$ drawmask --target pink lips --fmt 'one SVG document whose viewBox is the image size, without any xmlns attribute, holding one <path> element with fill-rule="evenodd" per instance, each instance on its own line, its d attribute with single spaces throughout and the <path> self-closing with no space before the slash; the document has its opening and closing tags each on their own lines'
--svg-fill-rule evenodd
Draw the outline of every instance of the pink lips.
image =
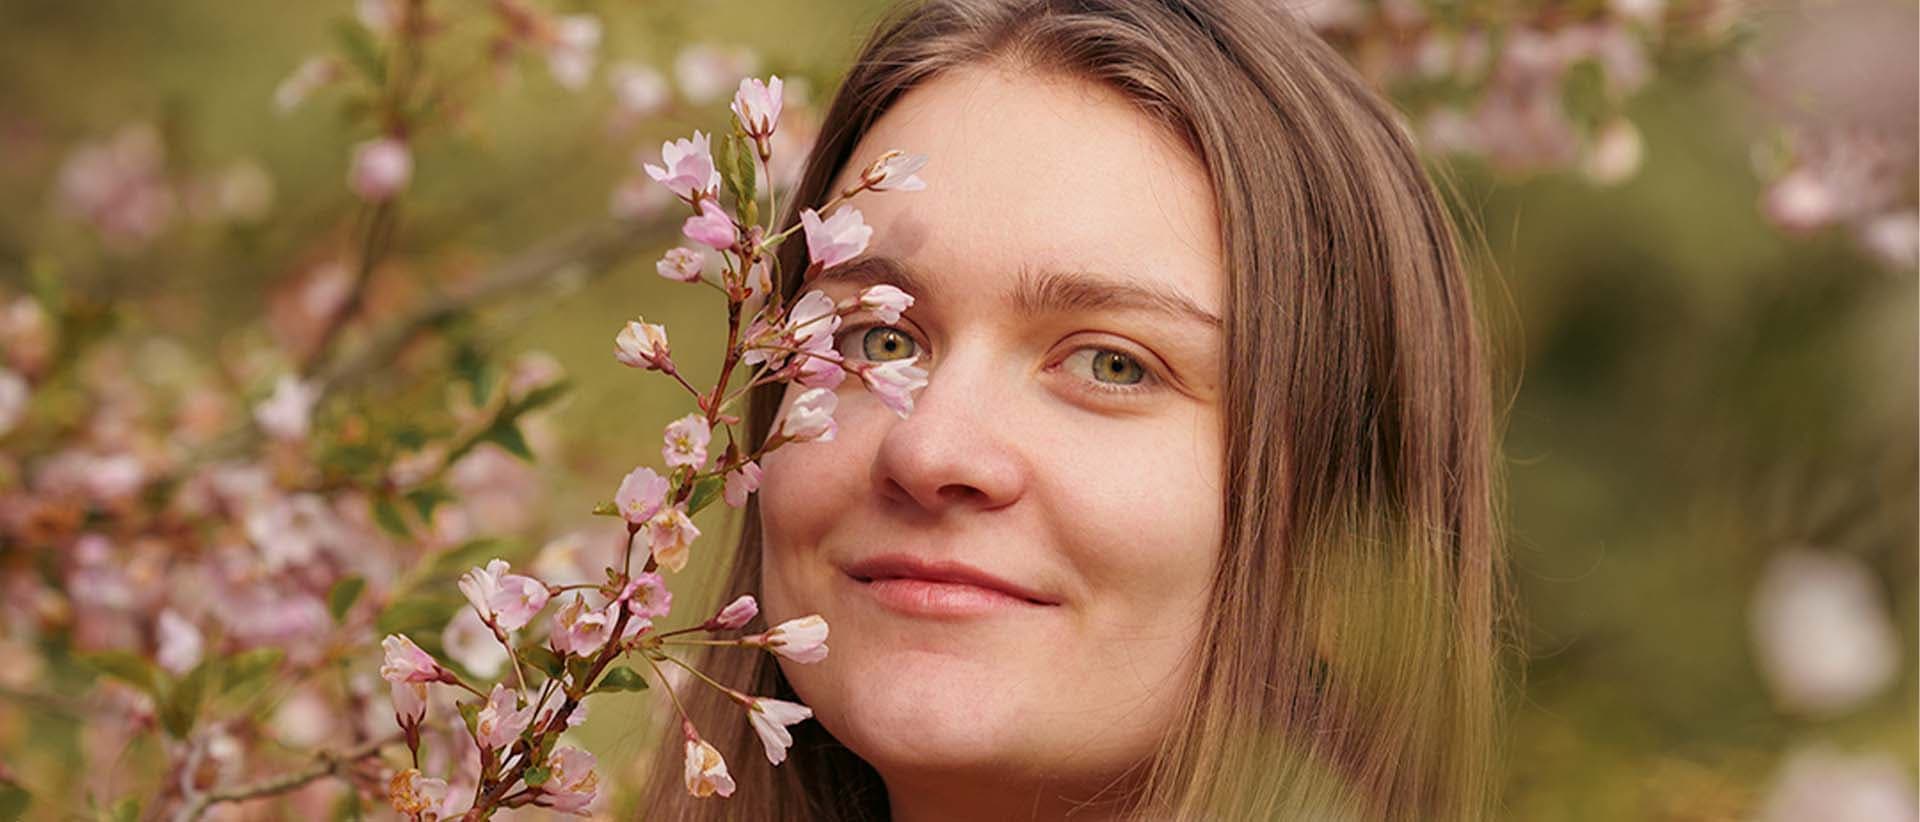
<svg viewBox="0 0 1920 822">
<path fill-rule="evenodd" d="M 910 615 L 933 617 L 976 616 L 1016 609 L 1053 606 L 1059 603 L 1043 594 L 962 563 L 926 560 L 908 555 L 890 554 L 866 559 L 845 567 L 845 574 L 888 609 Z"/>
</svg>

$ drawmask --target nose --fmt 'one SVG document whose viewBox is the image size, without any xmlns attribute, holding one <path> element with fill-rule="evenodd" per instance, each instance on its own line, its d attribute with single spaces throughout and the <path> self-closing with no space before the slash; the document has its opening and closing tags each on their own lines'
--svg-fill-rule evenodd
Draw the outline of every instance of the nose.
<svg viewBox="0 0 1920 822">
<path fill-rule="evenodd" d="M 1023 494 L 1031 471 L 1014 438 L 1022 428 L 1009 416 L 1006 385 L 995 385 L 988 364 L 949 357 L 929 378 L 928 384 L 917 393 L 912 413 L 904 420 L 888 415 L 893 424 L 881 441 L 872 468 L 874 485 L 884 497 L 938 516 L 953 508 L 996 509 L 1011 504 Z"/>
</svg>

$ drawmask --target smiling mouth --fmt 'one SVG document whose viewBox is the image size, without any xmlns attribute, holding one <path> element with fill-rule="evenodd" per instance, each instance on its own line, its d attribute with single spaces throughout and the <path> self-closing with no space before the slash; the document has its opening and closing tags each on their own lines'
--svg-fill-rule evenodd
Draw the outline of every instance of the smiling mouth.
<svg viewBox="0 0 1920 822">
<path fill-rule="evenodd" d="M 859 591 L 887 610 L 903 616 L 937 619 L 955 619 L 1027 613 L 1060 605 L 1045 594 L 962 562 L 936 560 L 914 555 L 897 553 L 866 558 L 842 569 L 846 579 Z"/>
<path fill-rule="evenodd" d="M 900 590 L 943 597 L 978 597 L 1013 601 L 1028 605 L 1048 607 L 1056 604 L 1016 593 L 966 581 L 906 575 L 883 575 L 867 576 L 848 574 L 853 580 L 869 587 L 877 586 L 889 590 Z"/>
</svg>

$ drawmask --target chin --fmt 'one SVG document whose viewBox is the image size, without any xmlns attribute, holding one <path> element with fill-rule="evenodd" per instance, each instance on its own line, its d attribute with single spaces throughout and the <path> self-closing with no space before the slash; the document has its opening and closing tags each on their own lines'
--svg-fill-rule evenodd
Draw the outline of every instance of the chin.
<svg viewBox="0 0 1920 822">
<path fill-rule="evenodd" d="M 988 661 L 917 649 L 873 647 L 849 632 L 846 642 L 834 644 L 829 659 L 813 666 L 781 661 L 783 670 L 801 700 L 814 709 L 817 720 L 844 745 L 883 772 L 986 767 L 1002 769 L 1026 758 L 1017 692 L 1010 689 L 1007 676 L 988 667 Z"/>
</svg>

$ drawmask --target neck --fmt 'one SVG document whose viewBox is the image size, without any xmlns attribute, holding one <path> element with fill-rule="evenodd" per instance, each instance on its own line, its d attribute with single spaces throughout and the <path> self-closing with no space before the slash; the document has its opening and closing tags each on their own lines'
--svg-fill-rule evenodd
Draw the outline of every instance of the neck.
<svg viewBox="0 0 1920 822">
<path fill-rule="evenodd" d="M 993 820 L 997 822 L 1119 822 L 1122 810 L 1121 793 L 1117 788 L 1105 792 L 1059 781 L 1020 781 L 1003 778 L 964 778 L 951 774 L 934 774 L 923 778 L 885 777 L 891 822 L 948 822 L 952 820 Z"/>
</svg>

